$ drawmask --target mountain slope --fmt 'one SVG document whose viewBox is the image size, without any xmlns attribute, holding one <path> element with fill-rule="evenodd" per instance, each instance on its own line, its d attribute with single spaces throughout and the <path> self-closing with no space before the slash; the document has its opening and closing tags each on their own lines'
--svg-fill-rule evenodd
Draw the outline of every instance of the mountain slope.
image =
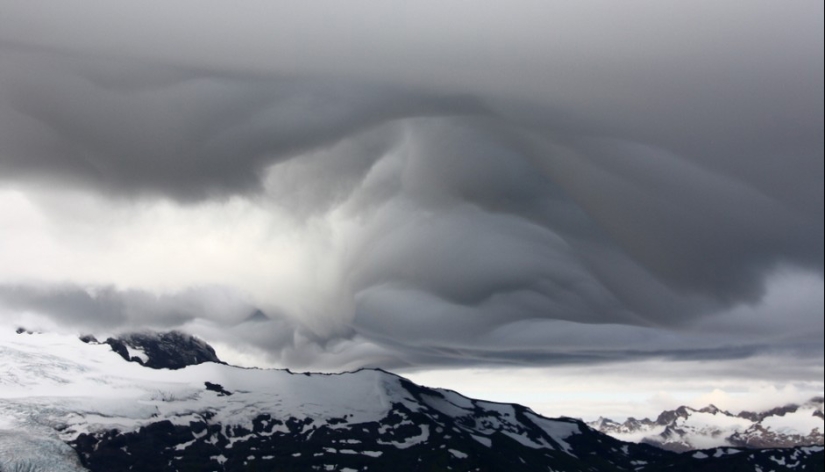
<svg viewBox="0 0 825 472">
<path fill-rule="evenodd" d="M 363 370 L 343 375 L 295 374 L 281 370 L 242 369 L 215 363 L 204 363 L 176 370 L 147 368 L 137 362 L 126 362 L 106 344 L 85 343 L 65 335 L 0 333 L 0 470 L 51 471 L 141 471 L 247 471 L 365 470 L 422 471 L 452 470 L 503 471 L 628 471 L 657 470 L 753 470 L 760 463 L 773 470 L 816 470 L 823 457 L 822 448 L 767 451 L 711 450 L 700 456 L 672 453 L 648 445 L 624 443 L 593 430 L 575 419 L 547 419 L 522 406 L 473 400 L 447 390 L 425 388 L 382 370 Z M 25 438 L 29 457 L 6 452 L 20 447 L 18 438 Z"/>
</svg>

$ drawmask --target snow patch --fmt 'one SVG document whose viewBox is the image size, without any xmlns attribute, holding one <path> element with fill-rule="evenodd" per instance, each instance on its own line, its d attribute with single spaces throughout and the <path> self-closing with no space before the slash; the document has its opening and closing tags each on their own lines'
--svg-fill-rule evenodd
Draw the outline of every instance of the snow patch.
<svg viewBox="0 0 825 472">
<path fill-rule="evenodd" d="M 575 434 L 581 433 L 579 423 L 556 420 L 552 420 L 540 417 L 532 413 L 527 413 L 526 416 L 552 438 L 556 442 L 557 442 L 566 453 L 573 455 L 571 446 L 564 440 Z"/>
<path fill-rule="evenodd" d="M 741 450 L 730 448 L 720 448 L 718 449 L 717 449 L 713 456 L 714 458 L 718 458 L 723 456 L 728 455 L 736 454 L 741 452 Z"/>
<path fill-rule="evenodd" d="M 79 463 L 76 453 L 66 444 L 56 438 L 46 437 L 36 437 L 17 430 L 13 431 L 0 430 L 0 471 L 51 472 L 82 472 L 86 470 Z"/>
<path fill-rule="evenodd" d="M 144 364 L 149 361 L 149 357 L 142 348 L 136 348 L 124 343 L 125 347 L 126 347 L 127 353 L 130 359 L 133 358 L 137 358 L 141 360 Z"/>
<path fill-rule="evenodd" d="M 817 408 L 800 408 L 795 412 L 787 413 L 782 416 L 775 415 L 765 418 L 762 422 L 763 427 L 774 432 L 789 435 L 800 435 L 805 436 L 810 434 L 813 430 L 818 428 L 820 432 L 825 432 L 825 420 L 813 415 Z"/>
<path fill-rule="evenodd" d="M 475 435 L 471 435 L 472 438 L 481 444 L 489 448 L 492 447 L 492 443 L 491 439 L 488 438 Z"/>
<path fill-rule="evenodd" d="M 448 452 L 456 458 L 459 459 L 466 459 L 469 455 L 465 453 L 457 450 L 452 449 L 448 449 Z"/>
</svg>

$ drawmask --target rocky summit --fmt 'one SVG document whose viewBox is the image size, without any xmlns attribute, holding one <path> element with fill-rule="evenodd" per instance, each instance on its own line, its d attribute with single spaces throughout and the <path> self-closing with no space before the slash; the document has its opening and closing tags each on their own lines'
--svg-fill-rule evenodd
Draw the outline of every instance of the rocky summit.
<svg viewBox="0 0 825 472">
<path fill-rule="evenodd" d="M 205 342 L 193 336 L 177 331 L 172 331 L 165 333 L 157 333 L 151 332 L 126 334 L 116 337 L 107 338 L 105 342 L 117 353 L 127 361 L 139 363 L 147 367 L 158 369 L 164 368 L 173 369 L 178 369 L 207 362 L 221 363 L 213 348 Z M 83 340 L 87 342 L 95 342 L 94 337 L 84 337 Z"/>
</svg>

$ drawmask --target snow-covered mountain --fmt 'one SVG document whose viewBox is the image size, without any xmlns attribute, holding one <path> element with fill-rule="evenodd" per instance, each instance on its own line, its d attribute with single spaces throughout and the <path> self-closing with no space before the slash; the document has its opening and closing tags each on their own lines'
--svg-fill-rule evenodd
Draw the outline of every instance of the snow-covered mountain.
<svg viewBox="0 0 825 472">
<path fill-rule="evenodd" d="M 679 454 L 646 445 L 621 442 L 594 430 L 578 420 L 566 418 L 547 419 L 522 406 L 469 399 L 453 391 L 425 388 L 382 370 L 363 370 L 346 374 L 297 374 L 284 370 L 243 369 L 211 361 L 176 369 L 149 369 L 156 343 L 169 347 L 174 344 L 169 337 L 121 338 L 127 357 L 114 352 L 111 344 L 53 334 L 0 333 L 0 471 L 40 472 L 115 471 L 314 471 L 575 471 L 720 470 L 822 470 L 825 463 L 822 447 L 757 450 L 726 448 Z M 183 348 L 193 346 L 185 336 L 177 337 Z"/>
<path fill-rule="evenodd" d="M 699 410 L 684 406 L 661 413 L 655 420 L 629 418 L 622 424 L 603 417 L 587 425 L 620 440 L 654 445 L 672 451 L 684 451 L 727 446 L 750 448 L 778 448 L 798 446 L 822 446 L 825 423 L 823 416 L 823 398 L 817 397 L 801 405 L 788 405 L 761 412 L 743 411 L 735 415 L 711 405 Z"/>
</svg>

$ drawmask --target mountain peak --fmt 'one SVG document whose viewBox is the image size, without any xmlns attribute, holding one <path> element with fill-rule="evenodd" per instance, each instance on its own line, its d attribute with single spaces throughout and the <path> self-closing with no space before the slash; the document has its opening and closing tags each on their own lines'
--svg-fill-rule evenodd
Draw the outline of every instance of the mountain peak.
<svg viewBox="0 0 825 472">
<path fill-rule="evenodd" d="M 681 418 L 685 419 L 689 417 L 691 412 L 697 411 L 687 406 L 680 406 L 674 410 L 670 410 L 664 411 L 657 417 L 655 423 L 664 426 L 666 426 L 671 424 L 678 419 Z M 644 421 L 650 422 L 646 417 Z"/>
<path fill-rule="evenodd" d="M 722 412 L 719 408 L 712 404 L 698 410 L 700 412 L 705 413 L 716 414 Z"/>
<path fill-rule="evenodd" d="M 117 337 L 110 337 L 104 342 L 127 361 L 139 363 L 147 367 L 158 369 L 166 368 L 171 369 L 178 369 L 207 362 L 222 363 L 212 347 L 204 341 L 191 335 L 178 331 L 168 332 L 143 332 L 123 334 Z"/>
<path fill-rule="evenodd" d="M 243 322 L 246 323 L 251 322 L 253 323 L 270 321 L 272 319 L 262 311 L 259 309 L 257 309 L 249 315 Z"/>
</svg>

